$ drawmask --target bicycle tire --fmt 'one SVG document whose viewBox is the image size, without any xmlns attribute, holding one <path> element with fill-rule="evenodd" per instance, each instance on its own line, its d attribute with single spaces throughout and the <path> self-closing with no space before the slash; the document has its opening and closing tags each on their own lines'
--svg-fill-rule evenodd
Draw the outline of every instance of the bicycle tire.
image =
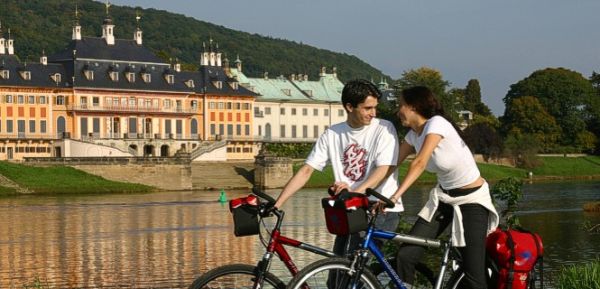
<svg viewBox="0 0 600 289">
<path fill-rule="evenodd" d="M 345 288 L 344 283 L 339 281 L 342 276 L 348 277 L 347 273 L 351 267 L 351 263 L 349 260 L 342 258 L 327 258 L 312 263 L 300 271 L 297 275 L 292 278 L 287 287 L 289 289 L 297 289 L 304 288 L 304 285 L 309 285 L 306 287 L 313 289 L 338 289 Z M 357 288 L 372 289 L 382 289 L 382 286 L 375 276 L 365 267 L 360 278 L 362 284 Z M 330 274 L 337 274 L 338 279 L 329 281 L 334 284 L 327 285 Z M 343 275 L 339 274 L 341 272 L 345 273 Z"/>
<path fill-rule="evenodd" d="M 240 288 L 252 288 L 257 272 L 257 267 L 255 266 L 244 264 L 232 264 L 215 268 L 207 272 L 196 279 L 189 288 L 189 289 Z M 264 277 L 264 283 L 262 288 L 269 289 L 285 289 L 286 285 L 278 278 L 269 272 L 266 272 Z"/>
<path fill-rule="evenodd" d="M 457 289 L 460 283 L 465 276 L 465 274 L 462 269 L 457 269 L 459 270 L 454 271 L 446 283 L 446 286 L 445 284 L 444 289 Z"/>
</svg>

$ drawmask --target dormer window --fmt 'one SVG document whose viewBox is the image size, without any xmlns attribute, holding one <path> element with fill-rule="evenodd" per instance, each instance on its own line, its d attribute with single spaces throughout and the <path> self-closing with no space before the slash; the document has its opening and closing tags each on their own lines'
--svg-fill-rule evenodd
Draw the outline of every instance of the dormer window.
<svg viewBox="0 0 600 289">
<path fill-rule="evenodd" d="M 166 80 L 168 84 L 174 84 L 174 75 L 172 74 L 165 74 L 165 80 Z"/>
<path fill-rule="evenodd" d="M 56 83 L 57 83 L 57 84 L 61 82 L 61 74 L 59 73 L 54 73 L 56 74 L 51 75 L 51 79 Z"/>
<path fill-rule="evenodd" d="M 151 74 L 149 73 L 142 73 L 142 79 L 144 82 L 145 83 L 150 83 L 151 81 Z"/>
<path fill-rule="evenodd" d="M 310 97 L 312 97 L 313 96 L 312 91 L 313 90 L 304 90 L 304 93 Z"/>
<path fill-rule="evenodd" d="M 90 69 L 84 69 L 83 73 L 85 78 L 89 81 L 93 81 L 94 79 L 94 71 Z"/>
<path fill-rule="evenodd" d="M 131 72 L 126 72 L 125 74 L 127 81 L 131 83 L 135 82 L 135 73 Z"/>
<path fill-rule="evenodd" d="M 230 82 L 229 84 L 233 90 L 238 90 L 239 86 L 239 83 L 237 82 Z"/>
<path fill-rule="evenodd" d="M 289 89 L 281 89 L 284 94 L 288 96 L 291 96 L 291 90 Z"/>
<path fill-rule="evenodd" d="M 119 78 L 119 75 L 117 71 L 110 71 L 109 74 L 110 79 L 115 82 L 117 82 Z"/>
<path fill-rule="evenodd" d="M 222 81 L 213 81 L 213 85 L 218 89 L 222 89 Z"/>
<path fill-rule="evenodd" d="M 3 79 L 9 79 L 9 70 L 5 69 L 1 70 L 0 71 L 0 77 Z"/>
<path fill-rule="evenodd" d="M 29 71 L 20 71 L 20 73 L 21 77 L 25 80 L 31 80 L 31 72 Z"/>
<path fill-rule="evenodd" d="M 187 80 L 185 83 L 188 88 L 193 88 L 195 87 L 194 80 L 190 79 L 191 80 Z"/>
</svg>

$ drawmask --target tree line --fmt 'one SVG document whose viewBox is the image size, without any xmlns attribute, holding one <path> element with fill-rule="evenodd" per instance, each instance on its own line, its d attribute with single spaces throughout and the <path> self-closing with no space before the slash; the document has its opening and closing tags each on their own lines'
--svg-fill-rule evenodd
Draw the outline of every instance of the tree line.
<svg viewBox="0 0 600 289">
<path fill-rule="evenodd" d="M 485 158 L 497 158 L 505 156 L 514 158 L 520 167 L 530 168 L 541 164 L 536 155 L 540 153 L 581 153 L 596 154 L 600 153 L 600 76 L 596 71 L 589 77 L 585 77 L 581 73 L 564 68 L 548 68 L 535 71 L 527 77 L 512 85 L 503 99 L 505 106 L 504 115 L 495 117 L 487 105 L 482 102 L 480 85 L 477 79 L 470 79 L 464 88 L 450 88 L 450 84 L 437 69 L 423 67 L 406 71 L 402 75 L 395 83 L 396 95 L 400 95 L 402 89 L 416 85 L 428 86 L 440 99 L 447 115 L 457 122 L 466 121 L 459 118 L 458 111 L 467 110 L 473 112 L 473 119 L 467 120 L 468 125 L 462 133 L 465 141 L 474 153 L 483 154 Z M 382 106 L 380 111 L 384 118 L 396 121 L 394 114 L 395 104 L 389 106 Z"/>
</svg>

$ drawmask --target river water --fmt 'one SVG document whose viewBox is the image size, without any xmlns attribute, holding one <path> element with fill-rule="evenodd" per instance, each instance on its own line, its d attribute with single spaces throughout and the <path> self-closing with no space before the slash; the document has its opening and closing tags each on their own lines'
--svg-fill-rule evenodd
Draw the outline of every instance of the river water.
<svg viewBox="0 0 600 289">
<path fill-rule="evenodd" d="M 257 237 L 234 238 L 231 217 L 226 205 L 217 202 L 219 192 L 169 192 L 135 195 L 55 196 L 28 196 L 0 199 L 0 288 L 23 288 L 38 282 L 45 288 L 186 288 L 201 273 L 220 265 L 230 263 L 256 263 L 264 251 Z M 590 182 L 564 182 L 526 185 L 519 213 L 523 226 L 539 232 L 544 241 L 546 276 L 551 276 L 564 265 L 585 263 L 600 257 L 600 235 L 587 232 L 589 227 L 600 224 L 600 214 L 583 213 L 582 203 L 600 199 L 600 181 Z M 325 229 L 319 200 L 325 194 L 319 189 L 307 189 L 300 192 L 285 205 L 286 215 L 283 233 L 289 237 L 330 249 L 334 238 Z M 411 220 L 426 199 L 427 187 L 416 187 L 405 196 L 406 218 Z M 319 258 L 312 254 L 291 248 L 290 253 L 300 267 Z M 277 261 L 274 266 L 277 275 L 286 280 L 288 275 Z M 228 199 L 246 195 L 247 191 L 227 192 Z"/>
</svg>

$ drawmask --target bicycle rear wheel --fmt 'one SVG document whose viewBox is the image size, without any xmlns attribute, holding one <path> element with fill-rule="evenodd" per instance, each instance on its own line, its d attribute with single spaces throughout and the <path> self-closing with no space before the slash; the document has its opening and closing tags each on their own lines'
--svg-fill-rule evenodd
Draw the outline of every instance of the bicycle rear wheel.
<svg viewBox="0 0 600 289">
<path fill-rule="evenodd" d="M 245 264 L 232 264 L 230 265 L 226 265 L 212 269 L 196 279 L 188 289 L 194 289 L 239 288 L 252 288 L 256 277 L 257 267 Z M 271 273 L 266 272 L 264 277 L 264 283 L 262 288 L 269 289 L 283 289 L 286 287 L 284 283 Z"/>
<path fill-rule="evenodd" d="M 327 258 L 315 262 L 307 266 L 303 269 L 292 279 L 288 285 L 287 289 L 298 289 L 307 288 L 303 285 L 307 285 L 311 289 L 337 289 L 348 288 L 351 276 L 349 274 L 351 263 L 347 259 L 339 258 Z M 365 289 L 382 289 L 381 285 L 377 279 L 369 270 L 365 268 L 362 273 L 359 286 L 356 288 Z"/>
</svg>

